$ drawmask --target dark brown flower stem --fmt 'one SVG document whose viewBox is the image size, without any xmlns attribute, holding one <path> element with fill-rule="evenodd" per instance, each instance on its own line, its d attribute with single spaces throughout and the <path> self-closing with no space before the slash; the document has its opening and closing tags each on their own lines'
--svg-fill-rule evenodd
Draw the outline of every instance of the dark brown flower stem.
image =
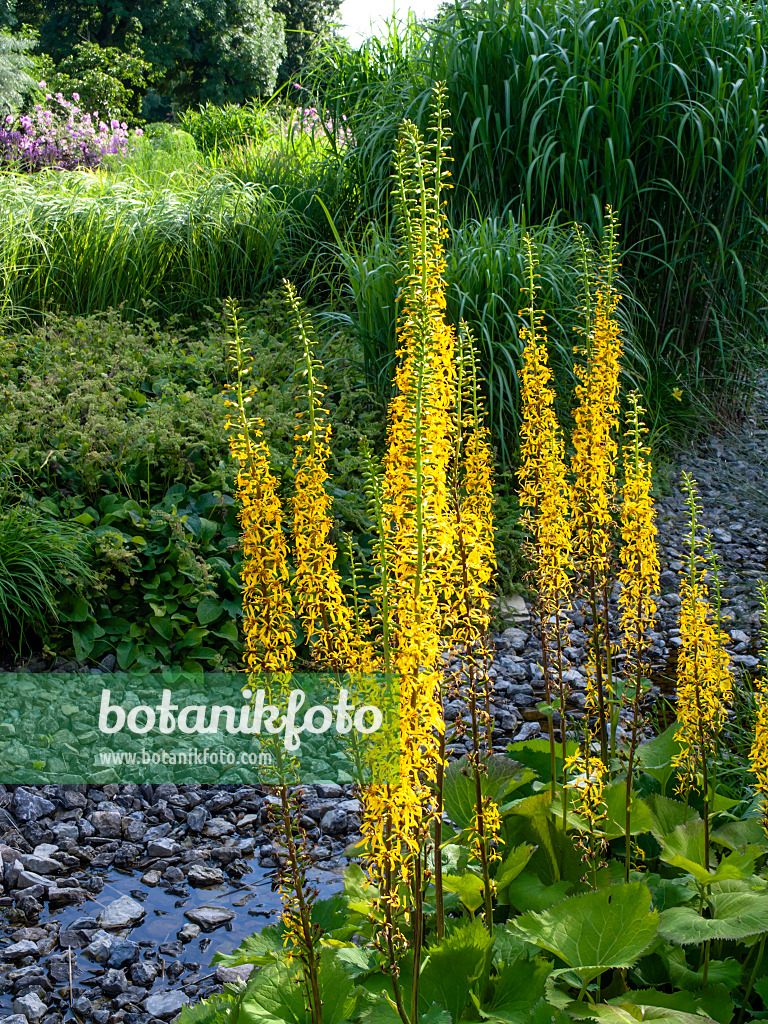
<svg viewBox="0 0 768 1024">
<path fill-rule="evenodd" d="M 445 929 L 444 910 L 444 897 L 442 875 L 442 856 L 441 852 L 442 840 L 442 824 L 444 772 L 445 734 L 444 730 L 440 737 L 439 746 L 439 759 L 436 772 L 437 806 L 434 824 L 434 872 L 437 938 L 441 940 L 444 936 Z"/>
</svg>

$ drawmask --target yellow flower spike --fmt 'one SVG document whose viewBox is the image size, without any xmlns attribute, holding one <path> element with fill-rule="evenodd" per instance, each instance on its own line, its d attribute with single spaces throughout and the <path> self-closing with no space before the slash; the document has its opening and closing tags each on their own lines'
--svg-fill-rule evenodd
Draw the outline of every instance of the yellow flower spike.
<svg viewBox="0 0 768 1024">
<path fill-rule="evenodd" d="M 297 426 L 294 459 L 293 531 L 295 552 L 295 568 L 293 586 L 297 610 L 315 659 L 322 665 L 344 670 L 354 668 L 354 635 L 352 614 L 342 591 L 340 574 L 335 568 L 336 548 L 329 540 L 332 525 L 331 500 L 325 488 L 329 475 L 326 468 L 329 455 L 330 425 L 321 401 L 325 390 L 318 378 L 319 368 L 312 358 L 310 327 L 295 289 L 287 280 L 284 284 L 295 331 L 303 352 L 303 373 L 306 389 L 307 409 L 298 413 L 301 425 Z"/>
<path fill-rule="evenodd" d="M 681 748 L 671 761 L 680 773 L 679 792 L 686 794 L 692 785 L 701 789 L 705 805 L 705 849 L 709 850 L 709 799 L 715 788 L 713 757 L 719 734 L 727 718 L 732 699 L 732 677 L 729 669 L 730 657 L 725 647 L 730 638 L 712 623 L 712 611 L 698 548 L 698 516 L 700 509 L 696 484 L 687 473 L 683 473 L 683 483 L 690 514 L 690 531 L 685 539 L 689 550 L 688 565 L 681 572 L 680 642 L 677 670 L 677 718 L 679 726 L 676 736 Z"/>
<path fill-rule="evenodd" d="M 561 710 L 561 737 L 564 764 L 566 751 L 565 726 L 565 688 L 563 684 L 561 613 L 567 605 L 572 587 L 569 573 L 572 553 L 572 538 L 563 436 L 555 413 L 555 396 L 547 353 L 547 333 L 542 314 L 536 307 L 536 254 L 527 235 L 524 241 L 527 259 L 529 307 L 519 314 L 525 319 L 519 333 L 524 346 L 521 373 L 521 466 L 518 472 L 520 506 L 522 510 L 522 522 L 531 539 L 531 551 L 538 598 L 539 620 L 542 644 L 542 665 L 548 706 L 552 702 L 550 663 L 554 659 L 558 675 Z M 551 714 L 549 718 L 551 788 L 553 793 L 557 783 L 554 733 Z"/>
<path fill-rule="evenodd" d="M 608 727 L 603 690 L 611 691 L 612 665 L 608 632 L 608 589 L 613 541 L 613 522 L 611 510 L 614 499 L 616 473 L 619 381 L 623 348 L 620 326 L 614 315 L 621 298 L 615 289 L 617 222 L 609 207 L 607 211 L 608 228 L 604 240 L 601 261 L 597 274 L 593 276 L 586 242 L 579 233 L 584 261 L 586 340 L 584 348 L 575 350 L 586 356 L 586 362 L 575 367 L 577 404 L 574 415 L 571 500 L 573 512 L 574 548 L 575 560 L 588 589 L 593 622 L 591 642 L 595 675 L 594 695 L 598 712 L 601 754 L 606 762 L 608 757 Z M 614 749 L 616 716 L 610 729 L 611 753 Z M 601 618 L 606 636 L 601 637 Z"/>
<path fill-rule="evenodd" d="M 768 836 L 768 584 L 761 580 L 759 587 L 763 619 L 761 636 L 766 663 L 764 667 L 762 684 L 756 694 L 757 709 L 754 738 L 750 753 L 751 770 L 756 779 L 756 788 L 763 798 L 763 826 Z"/>
<path fill-rule="evenodd" d="M 287 551 L 282 527 L 283 515 L 277 492 L 277 483 L 270 469 L 270 455 L 263 436 L 264 423 L 261 419 L 249 419 L 245 409 L 249 393 L 243 389 L 243 379 L 250 365 L 243 348 L 241 333 L 242 323 L 234 304 L 229 305 L 232 328 L 230 339 L 231 355 L 237 374 L 235 399 L 230 403 L 236 410 L 237 433 L 232 432 L 233 420 L 228 420 L 230 450 L 237 463 L 236 496 L 239 501 L 243 559 L 241 568 L 245 658 L 248 667 L 252 672 L 275 673 L 290 671 L 295 657 L 292 601 L 290 593 Z"/>
<path fill-rule="evenodd" d="M 650 451 L 641 445 L 641 435 L 644 429 L 641 419 L 642 411 L 637 393 L 630 394 L 630 414 L 623 448 L 624 480 L 621 515 L 621 531 L 623 544 L 620 552 L 621 568 L 619 572 L 621 587 L 618 603 L 624 650 L 626 654 L 625 673 L 632 698 L 632 725 L 626 787 L 625 856 L 625 878 L 628 882 L 632 847 L 630 829 L 630 803 L 633 780 L 634 758 L 637 742 L 643 680 L 648 673 L 644 658 L 649 646 L 647 634 L 653 625 L 657 609 L 656 598 L 659 592 L 659 576 L 660 570 L 657 542 L 656 512 L 651 494 L 651 476 Z"/>
</svg>

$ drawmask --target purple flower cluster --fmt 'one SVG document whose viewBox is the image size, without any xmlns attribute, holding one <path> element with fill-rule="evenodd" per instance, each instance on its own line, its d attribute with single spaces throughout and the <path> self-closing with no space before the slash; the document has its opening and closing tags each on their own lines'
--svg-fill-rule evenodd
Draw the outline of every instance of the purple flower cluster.
<svg viewBox="0 0 768 1024">
<path fill-rule="evenodd" d="M 306 134 L 311 135 L 322 132 L 322 119 L 315 106 L 298 108 L 294 124 L 298 126 L 298 130 Z M 352 144 L 353 140 L 351 130 L 344 124 L 336 127 L 331 120 L 325 122 L 325 128 L 329 134 L 333 134 L 335 128 L 336 143 L 338 148 Z M 294 83 L 294 89 L 302 88 L 300 83 Z M 346 115 L 342 115 L 342 121 L 346 122 Z"/>
<path fill-rule="evenodd" d="M 141 135 L 141 129 L 129 130 L 126 122 L 100 120 L 98 112 L 86 113 L 78 106 L 79 94 L 74 92 L 71 101 L 67 101 L 60 92 L 55 95 L 46 94 L 45 104 L 37 103 L 33 113 L 19 116 L 9 115 L 0 129 L 0 165 L 32 173 L 47 167 L 68 170 L 78 167 L 97 168 L 105 154 L 125 153 L 131 139 Z M 46 88 L 46 82 L 40 82 L 39 87 Z"/>
</svg>

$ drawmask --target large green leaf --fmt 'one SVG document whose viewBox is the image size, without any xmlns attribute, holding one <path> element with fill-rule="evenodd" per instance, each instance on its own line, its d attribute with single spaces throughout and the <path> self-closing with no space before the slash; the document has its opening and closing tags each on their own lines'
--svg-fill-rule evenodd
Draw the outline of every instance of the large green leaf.
<svg viewBox="0 0 768 1024">
<path fill-rule="evenodd" d="M 482 1001 L 473 993 L 472 999 L 478 1012 L 482 1018 L 507 1024 L 526 1024 L 532 1009 L 544 995 L 546 979 L 549 972 L 549 964 L 538 958 L 534 961 L 520 960 L 503 965 L 498 976 L 493 979 L 490 998 Z"/>
<path fill-rule="evenodd" d="M 639 745 L 636 754 L 637 760 L 643 771 L 655 778 L 660 783 L 663 793 L 674 771 L 672 760 L 675 754 L 679 752 L 680 746 L 676 736 L 679 725 L 676 721 L 662 733 L 653 739 Z"/>
<path fill-rule="evenodd" d="M 443 789 L 443 803 L 446 814 L 460 829 L 466 829 L 472 826 L 476 811 L 476 786 L 473 768 L 466 755 L 459 760 L 450 762 L 445 773 Z M 497 803 L 501 803 L 503 797 L 532 778 L 532 774 L 501 754 L 484 758 L 480 781 L 482 795 L 491 799 Z"/>
<path fill-rule="evenodd" d="M 763 851 L 761 847 L 745 848 L 744 852 L 732 852 L 725 856 L 714 871 L 710 870 L 706 864 L 704 820 L 696 819 L 683 826 L 679 826 L 660 840 L 663 848 L 660 857 L 665 862 L 691 874 L 700 884 L 709 885 L 730 879 L 748 879 L 754 871 L 756 857 Z"/>
<path fill-rule="evenodd" d="M 268 1018 L 284 1021 L 288 1024 L 309 1024 L 310 1014 L 305 1002 L 304 986 L 296 982 L 298 964 L 289 967 L 283 964 L 266 967 L 256 972 L 243 1003 L 243 1008 L 254 1021 L 264 1021 Z M 334 949 L 325 948 L 321 950 L 318 974 L 324 1024 L 338 1024 L 352 1016 L 358 997 L 354 991 L 354 982 L 337 958 Z"/>
<path fill-rule="evenodd" d="M 659 1024 L 718 1024 L 712 1018 L 702 1014 L 686 1012 L 682 1010 L 631 1002 L 627 999 L 633 993 L 628 993 L 626 1000 L 619 1004 L 602 1003 L 585 1007 L 582 1019 L 598 1020 L 601 1024 L 635 1024 L 639 1021 L 655 1021 Z M 569 1005 L 568 1010 L 572 1017 L 577 1016 L 573 1005 Z"/>
<path fill-rule="evenodd" d="M 715 894 L 709 898 L 711 917 L 703 918 L 694 907 L 675 907 L 663 912 L 659 922 L 659 933 L 662 937 L 679 945 L 699 944 L 709 939 L 738 940 L 768 932 L 768 892 L 730 892 Z"/>
<path fill-rule="evenodd" d="M 732 850 L 742 850 L 747 846 L 762 847 L 767 850 L 766 835 L 761 819 L 757 817 L 751 817 L 736 821 L 729 822 L 713 831 L 711 835 L 712 840 Z"/>
<path fill-rule="evenodd" d="M 647 796 L 646 801 L 651 817 L 651 825 L 650 830 L 655 837 L 660 840 L 676 828 L 699 818 L 698 812 L 680 801 L 654 793 Z"/>
<path fill-rule="evenodd" d="M 651 909 L 651 893 L 643 882 L 633 882 L 567 898 L 544 913 L 526 913 L 512 922 L 530 941 L 556 955 L 578 974 L 583 983 L 588 983 L 609 968 L 624 968 L 632 966 L 652 943 L 657 931 L 659 914 Z"/>
<path fill-rule="evenodd" d="M 499 865 L 494 876 L 497 892 L 497 901 L 502 904 L 508 904 L 507 892 L 509 884 L 515 880 L 522 872 L 530 860 L 536 848 L 528 844 L 523 844 L 513 848 Z"/>
<path fill-rule="evenodd" d="M 551 756 L 550 745 L 547 740 L 533 739 L 510 744 L 506 747 L 511 759 L 533 770 L 542 782 L 547 783 L 551 782 Z M 562 750 L 562 745 L 558 745 L 555 750 L 556 762 L 556 770 L 560 779 L 563 765 Z M 566 756 L 570 757 L 578 753 L 579 746 L 573 739 L 566 742 Z"/>
<path fill-rule="evenodd" d="M 465 1007 L 469 1004 L 471 987 L 485 982 L 489 974 L 492 955 L 493 938 L 489 935 L 482 918 L 478 917 L 456 928 L 437 945 L 430 947 L 419 979 L 419 997 L 427 1009 L 433 1002 L 447 1010 L 454 1021 L 459 1021 Z"/>
<path fill-rule="evenodd" d="M 457 894 L 470 913 L 474 913 L 484 902 L 484 886 L 483 879 L 470 870 L 461 875 L 446 874 L 442 875 L 443 888 L 448 892 Z"/>
<path fill-rule="evenodd" d="M 562 880 L 551 885 L 545 885 L 538 876 L 526 870 L 506 887 L 506 899 L 509 904 L 521 913 L 532 911 L 540 912 L 563 900 L 572 886 L 570 882 Z"/>
<path fill-rule="evenodd" d="M 281 959 L 285 949 L 284 944 L 285 929 L 283 923 L 274 925 L 268 925 L 261 930 L 246 937 L 239 947 L 230 953 L 217 952 L 213 958 L 213 962 L 229 966 L 238 966 L 248 964 L 262 965 L 274 962 L 276 955 Z"/>
<path fill-rule="evenodd" d="M 583 867 L 571 837 L 558 827 L 550 810 L 552 799 L 550 789 L 513 802 L 504 820 L 507 845 L 514 846 L 526 843 L 537 848 L 529 863 L 529 870 L 538 875 L 545 884 L 552 884 L 565 877 L 575 883 L 583 874 Z"/>
</svg>

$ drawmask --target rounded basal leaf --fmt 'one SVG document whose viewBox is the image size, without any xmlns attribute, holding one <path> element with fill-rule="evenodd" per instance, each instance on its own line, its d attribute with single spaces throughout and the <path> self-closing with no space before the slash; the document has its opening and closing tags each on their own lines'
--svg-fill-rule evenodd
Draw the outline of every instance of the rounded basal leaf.
<svg viewBox="0 0 768 1024">
<path fill-rule="evenodd" d="M 558 956 L 587 983 L 609 968 L 624 968 L 632 966 L 648 948 L 656 935 L 659 916 L 657 911 L 651 910 L 651 893 L 643 882 L 632 882 L 565 899 L 544 913 L 528 913 L 515 920 L 514 925 L 528 940 Z"/>
<path fill-rule="evenodd" d="M 706 863 L 704 824 L 702 819 L 696 819 L 683 826 L 679 826 L 660 840 L 663 847 L 661 860 L 690 874 L 701 884 L 708 885 L 727 880 L 735 880 L 749 878 L 754 871 L 756 858 L 763 852 L 763 846 L 748 846 L 741 852 L 732 852 L 724 857 L 713 872 Z"/>
<path fill-rule="evenodd" d="M 759 934 L 768 933 L 768 892 L 727 892 L 712 896 L 709 901 L 711 917 L 701 917 L 693 907 L 675 907 L 663 912 L 659 922 L 659 933 L 662 937 L 679 945 L 699 944 L 710 939 L 731 940 L 740 940 Z"/>
</svg>

